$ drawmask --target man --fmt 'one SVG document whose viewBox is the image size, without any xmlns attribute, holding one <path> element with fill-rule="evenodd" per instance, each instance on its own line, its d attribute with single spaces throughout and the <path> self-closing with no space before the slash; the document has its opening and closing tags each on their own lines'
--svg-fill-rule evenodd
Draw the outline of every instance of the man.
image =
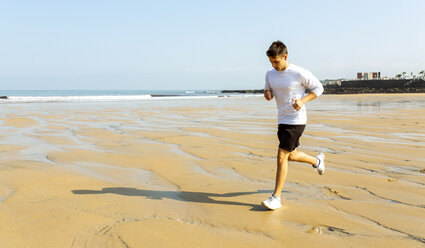
<svg viewBox="0 0 425 248">
<path fill-rule="evenodd" d="M 307 116 L 305 104 L 323 94 L 323 87 L 319 80 L 308 71 L 287 61 L 288 55 L 286 46 L 280 41 L 274 41 L 267 52 L 267 55 L 271 63 L 273 68 L 267 72 L 264 94 L 265 99 L 269 101 L 275 97 L 278 111 L 278 131 L 277 133 L 280 144 L 278 150 L 276 179 L 274 192 L 269 198 L 262 202 L 262 205 L 271 210 L 281 208 L 281 193 L 287 175 L 288 167 L 288 161 L 293 161 L 309 163 L 322 175 L 325 171 L 324 154 L 320 152 L 315 158 L 309 155 L 296 149 L 299 145 L 299 140 L 305 128 L 307 120 Z M 311 91 L 307 94 L 304 93 L 307 87 Z"/>
</svg>

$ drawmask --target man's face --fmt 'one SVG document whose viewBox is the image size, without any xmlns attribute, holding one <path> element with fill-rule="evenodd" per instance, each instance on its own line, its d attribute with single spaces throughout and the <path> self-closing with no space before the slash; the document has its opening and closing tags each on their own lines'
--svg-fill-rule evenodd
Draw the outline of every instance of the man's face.
<svg viewBox="0 0 425 248">
<path fill-rule="evenodd" d="M 278 71 L 280 71 L 286 69 L 287 65 L 287 56 L 286 54 L 282 56 L 269 57 L 269 61 L 271 62 L 273 68 L 274 68 Z"/>
</svg>

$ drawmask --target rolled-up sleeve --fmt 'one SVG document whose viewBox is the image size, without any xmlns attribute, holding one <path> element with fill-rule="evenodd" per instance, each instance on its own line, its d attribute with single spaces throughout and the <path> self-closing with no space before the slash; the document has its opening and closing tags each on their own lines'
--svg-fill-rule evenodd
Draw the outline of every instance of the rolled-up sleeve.
<svg viewBox="0 0 425 248">
<path fill-rule="evenodd" d="M 323 86 L 319 80 L 309 71 L 308 70 L 304 70 L 301 74 L 301 84 L 305 87 L 309 89 L 314 93 L 315 93 L 317 97 L 321 95 L 322 94 L 324 90 Z"/>
</svg>

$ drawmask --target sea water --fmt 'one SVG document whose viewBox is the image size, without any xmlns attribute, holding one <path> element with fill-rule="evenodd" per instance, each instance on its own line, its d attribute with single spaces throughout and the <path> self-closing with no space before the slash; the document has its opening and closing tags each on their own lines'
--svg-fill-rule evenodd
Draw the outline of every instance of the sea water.
<svg viewBox="0 0 425 248">
<path fill-rule="evenodd" d="M 0 104 L 17 103 L 37 103 L 60 102 L 92 102 L 115 101 L 152 101 L 159 100 L 182 99 L 200 99 L 207 98 L 230 97 L 237 97 L 252 96 L 253 94 L 222 93 L 221 91 L 217 90 L 0 90 Z"/>
</svg>

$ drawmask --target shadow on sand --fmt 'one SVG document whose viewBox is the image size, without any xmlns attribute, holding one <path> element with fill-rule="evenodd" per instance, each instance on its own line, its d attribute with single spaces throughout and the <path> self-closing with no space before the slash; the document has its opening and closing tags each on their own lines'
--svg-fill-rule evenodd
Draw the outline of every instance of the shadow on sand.
<svg viewBox="0 0 425 248">
<path fill-rule="evenodd" d="M 180 201 L 191 202 L 228 205 L 247 206 L 251 207 L 250 211 L 267 211 L 269 210 L 259 204 L 253 204 L 231 201 L 221 200 L 217 200 L 210 198 L 213 197 L 221 198 L 224 197 L 234 197 L 244 195 L 263 193 L 270 193 L 270 190 L 260 190 L 253 192 L 237 192 L 221 194 L 213 193 L 200 192 L 182 191 L 171 191 L 149 190 L 145 190 L 133 188 L 119 187 L 112 187 L 108 188 L 104 188 L 101 190 L 73 190 L 72 192 L 75 194 L 115 194 L 127 196 L 140 196 L 145 197 L 149 199 L 153 199 L 160 200 L 166 198 Z"/>
</svg>

